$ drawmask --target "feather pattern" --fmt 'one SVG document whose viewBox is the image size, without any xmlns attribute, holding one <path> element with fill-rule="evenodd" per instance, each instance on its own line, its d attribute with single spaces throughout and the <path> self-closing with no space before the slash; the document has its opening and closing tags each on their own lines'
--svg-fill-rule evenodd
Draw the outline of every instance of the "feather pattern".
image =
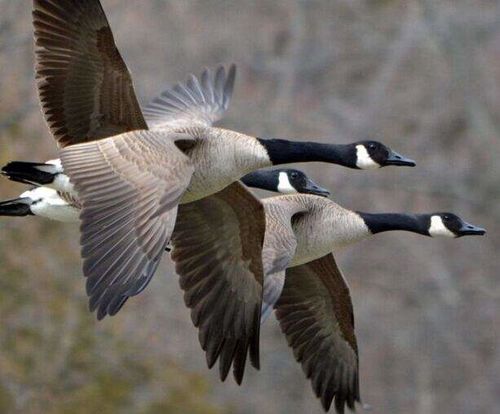
<svg viewBox="0 0 500 414">
<path fill-rule="evenodd" d="M 96 310 L 99 320 L 108 314 L 113 315 L 121 308 L 128 297 L 139 294 L 150 281 L 173 230 L 179 200 L 189 183 L 193 170 L 189 159 L 176 148 L 174 143 L 175 139 L 187 139 L 184 135 L 154 133 L 146 131 L 136 131 L 97 141 L 67 147 L 60 154 L 65 171 L 75 185 L 82 207 L 81 215 L 81 242 L 84 274 L 87 278 L 87 292 L 90 297 L 90 309 Z"/>
<path fill-rule="evenodd" d="M 36 78 L 43 113 L 51 131 L 61 147 L 107 137 L 129 131 L 148 128 L 135 94 L 130 74 L 115 44 L 113 36 L 100 2 L 93 0 L 34 0 L 33 19 L 35 31 Z"/>
<path fill-rule="evenodd" d="M 355 401 L 360 401 L 358 352 L 354 329 L 353 308 L 348 286 L 331 253 L 309 263 L 287 269 L 285 283 L 282 294 L 275 307 L 277 318 L 297 361 L 301 363 L 306 376 L 311 379 L 313 390 L 320 399 L 325 410 L 329 409 L 334 398 L 336 411 L 343 414 L 345 405 L 354 410 Z"/>
<path fill-rule="evenodd" d="M 163 92 L 145 107 L 143 112 L 148 124 L 152 129 L 190 127 L 197 126 L 211 126 L 221 118 L 227 109 L 232 95 L 236 73 L 236 67 L 233 63 L 226 72 L 225 66 L 219 65 L 215 71 L 207 68 L 203 71 L 199 79 L 193 75 L 189 76 L 186 82 L 177 84 Z"/>
<path fill-rule="evenodd" d="M 219 358 L 220 376 L 222 380 L 226 378 L 232 363 L 234 376 L 238 384 L 242 382 L 247 352 L 254 367 L 259 368 L 259 338 L 263 275 L 262 258 L 262 246 L 265 228 L 264 210 L 260 202 L 240 183 L 234 183 L 218 193 L 195 202 L 181 205 L 172 239 L 173 250 L 171 256 L 176 265 L 176 271 L 180 277 L 180 284 L 185 293 L 184 297 L 186 305 L 191 309 L 191 315 L 194 325 L 199 328 L 199 337 L 202 348 L 206 351 L 207 363 L 211 368 Z"/>
</svg>

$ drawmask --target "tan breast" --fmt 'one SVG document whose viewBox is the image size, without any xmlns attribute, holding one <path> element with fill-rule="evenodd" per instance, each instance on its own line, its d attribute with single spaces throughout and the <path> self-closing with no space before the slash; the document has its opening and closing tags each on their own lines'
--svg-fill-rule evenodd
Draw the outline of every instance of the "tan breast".
<svg viewBox="0 0 500 414">
<path fill-rule="evenodd" d="M 271 217 L 275 220 L 289 220 L 293 217 L 291 227 L 297 243 L 295 254 L 289 265 L 293 266 L 300 265 L 322 257 L 333 251 L 360 240 L 370 235 L 369 231 L 361 217 L 353 211 L 346 209 L 326 198 L 312 195 L 298 194 L 271 197 L 263 201 L 266 211 L 266 218 Z"/>
<path fill-rule="evenodd" d="M 297 238 L 297 246 L 296 253 L 292 261 L 293 266 L 304 264 L 363 239 L 370 235 L 369 231 L 361 217 L 354 212 L 343 208 L 330 200 L 326 200 L 329 202 L 318 206 L 317 203 L 310 213 L 299 218 L 293 223 L 293 228 Z"/>
<path fill-rule="evenodd" d="M 264 147 L 253 137 L 232 131 L 219 128 L 202 128 L 195 132 L 202 135 L 198 144 L 185 152 L 193 162 L 195 169 L 191 182 L 180 203 L 188 203 L 218 192 L 251 171 L 272 165 Z"/>
</svg>

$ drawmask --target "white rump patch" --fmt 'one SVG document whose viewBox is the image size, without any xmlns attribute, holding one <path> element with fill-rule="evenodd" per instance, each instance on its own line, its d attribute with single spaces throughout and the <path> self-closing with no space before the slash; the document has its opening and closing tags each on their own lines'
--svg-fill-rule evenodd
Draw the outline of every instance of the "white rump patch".
<svg viewBox="0 0 500 414">
<path fill-rule="evenodd" d="M 381 168 L 381 165 L 376 162 L 372 159 L 364 145 L 358 144 L 360 145 L 356 145 L 356 166 L 361 169 L 374 169 Z"/>
<path fill-rule="evenodd" d="M 62 172 L 63 170 L 62 164 L 60 159 L 52 159 L 54 160 L 50 160 L 46 161 L 46 164 L 50 164 L 56 166 L 58 168 L 58 172 Z"/>
<path fill-rule="evenodd" d="M 39 216 L 58 221 L 69 222 L 78 222 L 79 218 L 79 210 L 62 199 L 56 190 L 48 187 L 38 187 L 34 189 L 27 191 L 21 194 L 20 198 L 28 198 L 32 201 L 30 209 L 34 215 Z"/>
<path fill-rule="evenodd" d="M 45 165 L 35 167 L 40 170 L 47 173 L 54 174 L 54 178 L 53 182 L 46 185 L 58 191 L 70 193 L 72 195 L 77 196 L 73 185 L 70 181 L 69 177 L 62 172 L 64 172 L 62 164 L 60 159 L 56 159 L 52 160 L 46 161 Z"/>
<path fill-rule="evenodd" d="M 288 176 L 286 172 L 280 172 L 279 175 L 279 181 L 277 189 L 280 193 L 288 194 L 293 193 L 297 193 L 297 191 L 291 184 L 289 180 Z"/>
<path fill-rule="evenodd" d="M 23 192 L 20 196 L 20 198 L 28 198 L 35 202 L 39 201 L 43 199 L 51 198 L 55 197 L 59 197 L 56 190 L 53 189 L 48 187 L 37 187 L 30 190 Z"/>
<path fill-rule="evenodd" d="M 50 160 L 45 162 L 45 165 L 41 165 L 36 167 L 38 170 L 49 173 L 54 174 L 60 173 L 63 172 L 63 168 L 60 159 L 53 159 L 55 160 Z"/>
<path fill-rule="evenodd" d="M 53 182 L 52 182 L 51 186 L 58 191 L 65 192 L 69 193 L 75 196 L 77 196 L 76 192 L 73 185 L 70 181 L 69 177 L 64 174 L 60 173 L 55 176 L 55 178 Z"/>
<path fill-rule="evenodd" d="M 455 238 L 456 236 L 453 232 L 448 229 L 444 224 L 441 217 L 437 215 L 433 215 L 435 216 L 431 216 L 431 222 L 429 230 L 429 234 L 433 237 L 446 237 Z"/>
</svg>

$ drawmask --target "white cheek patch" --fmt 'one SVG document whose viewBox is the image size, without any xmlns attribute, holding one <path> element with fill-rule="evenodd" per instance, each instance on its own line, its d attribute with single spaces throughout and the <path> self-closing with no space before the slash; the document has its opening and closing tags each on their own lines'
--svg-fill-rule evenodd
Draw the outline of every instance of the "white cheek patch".
<svg viewBox="0 0 500 414">
<path fill-rule="evenodd" d="M 454 238 L 457 236 L 445 226 L 440 216 L 434 215 L 435 216 L 431 216 L 431 222 L 429 230 L 429 234 L 433 237 L 437 236 Z"/>
<path fill-rule="evenodd" d="M 361 169 L 376 169 L 381 168 L 381 165 L 376 162 L 372 159 L 364 145 L 361 145 L 361 144 L 356 146 L 356 166 Z"/>
<path fill-rule="evenodd" d="M 288 177 L 287 173 L 283 172 L 279 172 L 279 181 L 277 189 L 280 193 L 288 194 L 293 193 L 297 193 L 297 191 L 291 184 Z"/>
</svg>

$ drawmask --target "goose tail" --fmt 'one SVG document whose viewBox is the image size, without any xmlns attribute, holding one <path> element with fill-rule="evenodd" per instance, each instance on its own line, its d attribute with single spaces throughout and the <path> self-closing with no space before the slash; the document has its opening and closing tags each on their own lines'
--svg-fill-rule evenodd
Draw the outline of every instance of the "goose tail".
<svg viewBox="0 0 500 414">
<path fill-rule="evenodd" d="M 61 167 L 57 165 L 48 163 L 41 163 L 18 161 L 12 161 L 7 164 L 1 169 L 1 173 L 6 176 L 12 181 L 39 186 L 52 184 L 57 174 L 59 174 Z"/>
<path fill-rule="evenodd" d="M 31 205 L 32 199 L 24 197 L 22 198 L 13 199 L 0 202 L 0 216 L 24 216 L 33 215 L 31 209 Z"/>
</svg>

